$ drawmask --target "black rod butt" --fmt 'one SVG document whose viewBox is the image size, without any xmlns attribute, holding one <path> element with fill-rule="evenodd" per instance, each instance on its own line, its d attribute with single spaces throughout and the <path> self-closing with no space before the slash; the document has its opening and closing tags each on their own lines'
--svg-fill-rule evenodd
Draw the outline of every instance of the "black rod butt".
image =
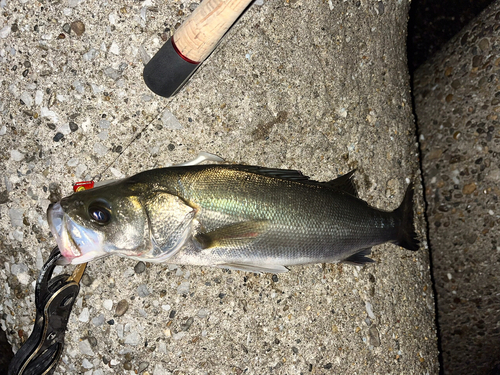
<svg viewBox="0 0 500 375">
<path fill-rule="evenodd" d="M 149 89 L 159 96 L 170 97 L 176 94 L 185 84 L 200 64 L 192 63 L 181 57 L 175 48 L 171 37 L 152 58 L 146 65 L 143 72 L 143 77 L 145 82 Z"/>
</svg>

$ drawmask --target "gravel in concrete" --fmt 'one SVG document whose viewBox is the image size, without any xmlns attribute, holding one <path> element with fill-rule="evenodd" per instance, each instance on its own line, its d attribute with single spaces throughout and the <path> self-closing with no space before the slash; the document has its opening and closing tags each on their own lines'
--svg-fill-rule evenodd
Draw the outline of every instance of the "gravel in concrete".
<svg viewBox="0 0 500 375">
<path fill-rule="evenodd" d="M 415 72 L 415 100 L 423 159 L 423 166 L 433 264 L 437 294 L 439 323 L 441 333 L 444 368 L 445 374 L 497 374 L 500 367 L 500 279 L 500 244 L 499 236 L 500 214 L 500 125 L 498 117 L 500 110 L 500 62 L 498 29 L 500 24 L 500 3 L 496 2 L 453 39 L 432 59 Z"/>
<path fill-rule="evenodd" d="M 409 252 L 389 244 L 374 248 L 375 264 L 360 268 L 344 265 L 317 265 L 295 267 L 275 280 L 272 276 L 207 268 L 152 265 L 137 273 L 135 261 L 113 258 L 93 262 L 87 267 L 88 285 L 83 286 L 70 319 L 65 350 L 57 373 L 105 374 L 110 373 L 190 374 L 401 373 L 438 373 L 433 297 L 426 244 L 422 194 L 419 189 L 418 152 L 415 139 L 405 49 L 408 1 L 267 1 L 252 6 L 176 98 L 166 100 L 150 93 L 141 78 L 143 66 L 194 8 L 189 1 L 165 1 L 113 2 L 65 0 L 58 2 L 0 1 L 0 57 L 2 73 L 0 92 L 0 228 L 0 320 L 16 350 L 29 333 L 34 315 L 34 283 L 39 267 L 54 245 L 44 214 L 50 201 L 70 193 L 74 182 L 94 178 L 115 179 L 147 169 L 185 162 L 201 151 L 213 152 L 231 162 L 300 170 L 317 180 L 328 180 L 357 167 L 356 180 L 361 197 L 376 207 L 391 210 L 398 206 L 411 179 L 417 183 L 416 224 L 423 243 L 421 251 Z M 123 299 L 129 308 L 115 312 Z"/>
</svg>

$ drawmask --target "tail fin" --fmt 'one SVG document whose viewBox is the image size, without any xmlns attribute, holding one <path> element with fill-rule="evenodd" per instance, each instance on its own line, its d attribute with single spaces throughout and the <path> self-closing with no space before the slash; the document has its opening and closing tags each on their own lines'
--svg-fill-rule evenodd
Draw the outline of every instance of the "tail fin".
<svg viewBox="0 0 500 375">
<path fill-rule="evenodd" d="M 396 218 L 398 218 L 401 224 L 399 230 L 398 238 L 394 243 L 405 248 L 409 250 L 415 251 L 419 249 L 419 240 L 417 239 L 417 235 L 414 229 L 413 203 L 413 199 L 414 191 L 413 184 L 410 184 L 408 187 L 403 200 L 401 204 L 394 212 Z"/>
</svg>

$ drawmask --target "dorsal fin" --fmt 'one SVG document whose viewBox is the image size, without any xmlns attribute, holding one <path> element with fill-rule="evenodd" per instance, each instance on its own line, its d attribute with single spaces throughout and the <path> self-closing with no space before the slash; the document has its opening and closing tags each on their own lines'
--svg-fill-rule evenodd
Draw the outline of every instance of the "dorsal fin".
<svg viewBox="0 0 500 375">
<path fill-rule="evenodd" d="M 358 196 L 357 190 L 353 182 L 352 177 L 356 170 L 352 170 L 344 175 L 337 178 L 333 180 L 326 182 L 320 184 L 322 184 L 336 190 L 342 191 L 347 193 L 355 197 L 359 197 Z"/>
<path fill-rule="evenodd" d="M 358 196 L 357 191 L 353 183 L 352 177 L 355 171 L 355 169 L 333 180 L 325 182 L 319 182 L 311 179 L 307 176 L 303 175 L 300 171 L 283 169 L 267 168 L 255 166 L 236 165 L 234 167 L 248 172 L 262 175 L 272 177 L 313 185 L 327 187 L 335 190 L 344 192 L 356 197 Z"/>
<path fill-rule="evenodd" d="M 295 170 L 282 169 L 274 168 L 269 168 L 256 166 L 238 165 L 230 166 L 240 170 L 265 176 L 279 178 L 293 181 L 306 182 L 312 182 L 309 177 L 302 174 L 302 172 Z"/>
</svg>

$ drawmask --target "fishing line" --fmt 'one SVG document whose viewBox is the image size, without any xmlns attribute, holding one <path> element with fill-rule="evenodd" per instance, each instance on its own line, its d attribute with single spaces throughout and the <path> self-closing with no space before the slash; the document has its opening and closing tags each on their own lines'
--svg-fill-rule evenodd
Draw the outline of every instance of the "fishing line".
<svg viewBox="0 0 500 375">
<path fill-rule="evenodd" d="M 141 138 L 143 133 L 147 130 L 152 123 L 161 117 L 162 113 L 169 108 L 167 104 L 155 118 L 148 123 L 136 134 L 135 134 L 131 140 L 122 150 L 111 162 L 107 164 L 103 171 L 95 176 L 92 181 L 99 182 L 103 174 L 111 168 L 122 155 L 137 139 Z M 208 59 L 218 55 L 220 53 L 218 47 L 222 43 L 228 44 L 235 37 L 236 33 L 229 33 L 230 30 L 233 30 L 240 19 L 245 15 L 252 5 L 251 3 L 240 15 L 233 24 L 226 32 L 217 43 L 214 48 L 214 49 L 210 54 L 204 61 L 201 67 L 205 64 Z M 242 25 L 239 27 L 243 27 Z"/>
<path fill-rule="evenodd" d="M 149 128 L 153 122 L 159 119 L 164 111 L 168 109 L 168 105 L 166 105 L 154 118 L 145 125 L 143 127 L 139 132 L 135 134 L 127 145 L 123 147 L 119 154 L 109 163 L 106 166 L 102 172 L 94 176 L 92 180 L 96 182 L 100 181 L 103 174 L 110 169 L 125 152 L 136 140 L 141 138 L 143 133 Z"/>
</svg>

